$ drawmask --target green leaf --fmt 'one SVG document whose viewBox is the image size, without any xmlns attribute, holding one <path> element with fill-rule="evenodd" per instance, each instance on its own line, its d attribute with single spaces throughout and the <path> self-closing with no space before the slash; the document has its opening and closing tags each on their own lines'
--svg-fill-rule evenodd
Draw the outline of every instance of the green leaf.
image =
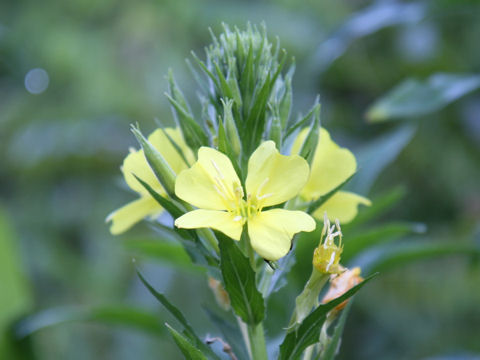
<svg viewBox="0 0 480 360">
<path fill-rule="evenodd" d="M 374 103 L 367 111 L 367 119 L 371 122 L 378 122 L 402 118 L 425 115 L 441 109 L 456 100 L 480 88 L 480 75 L 465 75 L 441 73 L 432 75 L 425 81 L 421 81 L 414 79 L 408 79 L 397 86 L 386 95 Z"/>
<path fill-rule="evenodd" d="M 219 239 L 220 253 L 220 265 L 226 291 L 228 292 L 232 307 L 237 315 L 246 323 L 253 325 L 257 324 L 263 320 L 265 309 L 264 300 L 261 294 L 257 289 L 256 284 L 256 277 L 255 273 L 251 267 L 248 258 L 245 257 L 234 241 L 219 233 L 216 234 Z"/>
<path fill-rule="evenodd" d="M 306 317 L 297 329 L 288 333 L 280 347 L 280 351 L 279 360 L 292 360 L 299 359 L 305 349 L 309 346 L 318 342 L 321 328 L 326 319 L 327 314 L 338 305 L 355 294 L 355 293 L 377 274 L 373 274 L 341 296 L 325 304 L 319 305 L 310 315 Z"/>
<path fill-rule="evenodd" d="M 187 360 L 207 360 L 207 357 L 198 349 L 185 337 L 179 333 L 174 329 L 167 323 L 165 324 L 167 328 L 174 340 L 177 345 L 180 349 Z"/>
<path fill-rule="evenodd" d="M 125 326 L 155 334 L 160 334 L 164 333 L 164 329 L 158 318 L 158 314 L 148 312 L 142 309 L 120 305 L 107 305 L 95 307 L 64 307 L 54 308 L 38 312 L 22 319 L 15 324 L 13 328 L 13 332 L 16 339 L 22 339 L 48 327 L 70 322 L 92 322 L 116 325 Z"/>
<path fill-rule="evenodd" d="M 142 282 L 153 296 L 168 310 L 185 329 L 185 333 L 188 337 L 190 341 L 194 343 L 195 347 L 201 350 L 213 358 L 220 360 L 216 354 L 204 343 L 200 340 L 180 310 L 171 303 L 167 299 L 164 295 L 155 290 L 150 284 L 142 275 L 138 270 L 137 273 Z"/>
<path fill-rule="evenodd" d="M 142 134 L 138 128 L 132 126 L 132 131 L 137 139 L 142 148 L 144 152 L 145 157 L 147 161 L 154 173 L 157 178 L 165 190 L 170 197 L 175 197 L 175 174 L 167 162 L 162 155 Z"/>
<path fill-rule="evenodd" d="M 385 167 L 395 160 L 398 155 L 414 136 L 416 130 L 416 126 L 404 125 L 393 130 L 370 142 L 355 152 L 358 165 L 357 175 L 352 180 L 347 188 L 357 193 L 364 194 L 368 194 L 372 185 Z"/>
<path fill-rule="evenodd" d="M 443 256 L 459 255 L 476 256 L 480 256 L 480 247 L 475 245 L 456 244 L 451 242 L 447 243 L 429 242 L 420 242 L 393 244 L 380 248 L 370 250 L 359 260 L 358 264 L 364 271 L 387 271 L 416 261 Z"/>
<path fill-rule="evenodd" d="M 179 269 L 188 271 L 200 275 L 204 273 L 203 267 L 195 266 L 188 254 L 182 245 L 178 243 L 167 241 L 163 241 L 156 238 L 155 239 L 141 238 L 143 239 L 134 238 L 123 241 L 126 248 L 142 256 L 147 256 L 168 264 Z"/>
<path fill-rule="evenodd" d="M 347 263 L 354 256 L 364 250 L 378 244 L 388 242 L 405 235 L 414 234 L 420 234 L 425 233 L 426 229 L 425 225 L 421 223 L 399 222 L 390 222 L 392 223 L 383 224 L 367 230 L 358 230 L 346 239 L 341 257 L 342 259 L 342 263 Z"/>
<path fill-rule="evenodd" d="M 0 358 L 13 358 L 9 351 L 11 351 L 7 332 L 12 321 L 29 310 L 32 305 L 32 299 L 27 281 L 24 275 L 18 249 L 18 240 L 10 224 L 7 216 L 2 207 L 0 207 L 0 283 L 1 291 L 0 298 Z"/>
<path fill-rule="evenodd" d="M 337 323 L 334 328 L 333 333 L 327 345 L 325 350 L 318 359 L 325 360 L 334 360 L 335 356 L 337 355 L 340 344 L 340 342 L 343 331 L 349 311 L 353 302 L 353 299 L 348 302 L 347 306 L 343 309 L 339 319 L 338 319 Z"/>
<path fill-rule="evenodd" d="M 136 179 L 163 208 L 175 219 L 185 214 L 185 211 L 183 210 L 171 200 L 157 193 L 151 186 L 141 179 L 134 174 L 133 174 Z"/>
<path fill-rule="evenodd" d="M 195 120 L 187 103 L 183 94 L 178 87 L 173 77 L 173 73 L 170 71 L 168 76 L 169 84 L 169 93 L 165 93 L 165 95 L 171 104 L 173 113 L 178 124 L 181 129 L 187 144 L 195 151 L 201 146 L 208 145 L 208 138 L 203 129 Z"/>
<path fill-rule="evenodd" d="M 403 186 L 397 186 L 378 196 L 372 199 L 372 205 L 363 209 L 363 211 L 358 214 L 353 221 L 349 223 L 342 226 L 342 232 L 347 235 L 351 230 L 362 224 L 369 222 L 369 221 L 387 213 L 387 211 L 394 207 L 403 198 L 404 198 L 407 192 L 406 188 Z"/>
</svg>

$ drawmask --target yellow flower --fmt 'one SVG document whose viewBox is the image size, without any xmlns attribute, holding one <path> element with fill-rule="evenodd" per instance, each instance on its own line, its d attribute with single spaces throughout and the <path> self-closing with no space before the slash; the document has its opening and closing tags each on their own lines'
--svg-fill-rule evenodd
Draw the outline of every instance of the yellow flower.
<svg viewBox="0 0 480 360">
<path fill-rule="evenodd" d="M 308 180 L 309 170 L 307 162 L 298 155 L 284 156 L 277 152 L 274 141 L 266 141 L 257 148 L 250 158 L 248 164 L 248 175 L 245 182 L 246 196 L 240 180 L 227 156 L 212 148 L 200 147 L 198 154 L 198 160 L 191 168 L 180 173 L 176 179 L 175 192 L 178 197 L 199 208 L 182 216 L 175 221 L 175 225 L 180 228 L 199 228 L 206 227 L 218 230 L 235 240 L 240 239 L 244 224 L 247 224 L 251 245 L 258 254 L 268 260 L 277 260 L 289 252 L 293 235 L 301 231 L 313 231 L 316 223 L 308 214 L 300 211 L 292 211 L 279 208 L 263 211 L 264 207 L 280 204 L 296 196 Z"/>
<path fill-rule="evenodd" d="M 315 200 L 331 191 L 341 184 L 355 173 L 357 166 L 355 157 L 348 149 L 339 147 L 331 138 L 327 130 L 320 128 L 319 137 L 318 145 L 311 166 L 311 172 L 309 180 L 301 192 L 301 196 L 304 200 L 309 201 Z M 343 223 L 347 223 L 354 219 L 358 212 L 358 204 L 369 205 L 371 204 L 370 200 L 354 193 L 345 191 L 338 191 L 316 210 L 312 215 L 320 220 L 326 210 L 331 220 L 338 219 Z M 308 133 L 308 128 L 301 131 L 295 140 L 292 149 L 292 153 L 297 154 L 300 150 L 305 139 Z"/>
<path fill-rule="evenodd" d="M 131 149 L 129 155 L 125 158 L 121 169 L 126 182 L 129 187 L 140 195 L 139 199 L 135 200 L 116 210 L 109 215 L 105 221 L 112 222 L 110 229 L 111 234 L 119 234 L 124 232 L 147 216 L 155 218 L 164 210 L 158 203 L 138 181 L 135 177 L 136 176 L 145 182 L 154 190 L 158 193 L 165 196 L 165 191 L 157 179 L 145 158 L 143 150 L 137 150 Z M 164 132 L 178 145 L 183 152 L 186 159 L 190 164 L 194 162 L 194 154 L 187 146 L 181 134 L 180 129 L 167 128 L 163 130 L 159 128 L 148 137 L 149 142 L 159 151 L 176 174 L 189 167 L 184 160 L 172 144 Z"/>
<path fill-rule="evenodd" d="M 343 271 L 342 267 L 339 263 L 342 251 L 343 251 L 342 238 L 342 234 L 339 222 L 337 219 L 334 226 L 330 226 L 330 222 L 327 216 L 327 213 L 324 213 L 324 225 L 322 232 L 319 246 L 314 250 L 313 263 L 314 267 L 320 272 L 326 274 L 337 274 Z M 337 236 L 339 239 L 338 245 L 334 242 Z M 325 236 L 325 238 L 322 243 L 323 236 Z M 334 231 L 336 227 L 336 233 Z"/>
</svg>

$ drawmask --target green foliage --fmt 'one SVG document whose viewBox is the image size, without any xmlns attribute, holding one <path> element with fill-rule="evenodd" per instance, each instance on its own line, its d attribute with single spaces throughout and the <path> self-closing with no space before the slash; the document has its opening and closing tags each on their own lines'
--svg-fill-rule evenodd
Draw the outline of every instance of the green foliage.
<svg viewBox="0 0 480 360">
<path fill-rule="evenodd" d="M 364 280 L 364 281 L 352 288 L 341 296 L 331 301 L 326 304 L 320 305 L 309 315 L 303 320 L 299 327 L 289 332 L 286 336 L 280 347 L 280 351 L 279 360 L 292 360 L 299 359 L 304 350 L 310 345 L 315 344 L 319 338 L 321 328 L 325 321 L 328 313 L 338 305 L 353 295 L 377 274 L 374 274 Z"/>
<path fill-rule="evenodd" d="M 433 74 L 425 81 L 420 81 L 413 79 L 407 79 L 374 103 L 368 110 L 366 116 L 370 122 L 379 122 L 404 118 L 422 116 L 439 110 L 454 101 L 480 88 L 480 75 L 437 74 Z"/>
<path fill-rule="evenodd" d="M 9 358 L 13 356 L 11 346 L 8 336 L 9 327 L 14 320 L 31 309 L 32 301 L 30 291 L 22 269 L 14 232 L 9 222 L 6 212 L 0 206 L 0 282 L 1 286 L 0 305 L 0 357 L 5 358 Z"/>
<path fill-rule="evenodd" d="M 261 293 L 257 290 L 255 273 L 252 268 L 249 260 L 232 240 L 218 233 L 220 241 L 220 266 L 226 291 L 228 292 L 232 306 L 236 313 L 242 320 L 251 325 L 255 325 L 261 322 L 264 318 L 265 308 L 264 300 Z"/>
<path fill-rule="evenodd" d="M 353 234 L 348 239 L 342 253 L 342 261 L 347 264 L 352 257 L 364 250 L 375 245 L 389 242 L 407 235 L 418 234 L 423 234 L 426 232 L 426 228 L 424 224 L 403 222 L 392 222 L 384 224 L 365 230 L 358 230 Z"/>
<path fill-rule="evenodd" d="M 173 331 L 177 334 L 167 323 L 167 327 L 174 337 L 177 344 L 183 351 L 188 350 L 189 354 L 190 345 L 197 350 L 201 354 L 200 350 L 214 359 L 218 359 L 218 356 L 203 342 L 199 338 L 195 333 L 193 329 L 184 316 L 181 311 L 170 302 L 167 299 L 164 295 L 155 290 L 141 274 L 139 271 L 137 273 L 140 279 L 154 297 L 167 309 L 184 328 L 184 334 L 188 339 L 188 340 L 181 336 L 181 338 L 177 338 L 172 332 Z M 189 343 L 193 341 L 193 344 Z M 193 354 L 197 354 L 195 351 Z"/>
<path fill-rule="evenodd" d="M 37 332 L 52 326 L 70 322 L 83 322 L 100 323 L 130 328 L 156 335 L 164 334 L 164 328 L 158 319 L 158 315 L 140 308 L 114 304 L 92 307 L 65 307 L 48 309 L 25 317 L 15 324 L 13 328 L 13 334 L 16 341 L 22 341 L 23 339 L 31 336 Z"/>
<path fill-rule="evenodd" d="M 167 323 L 166 324 L 167 328 L 174 340 L 177 345 L 180 349 L 187 360 L 207 360 L 207 359 L 198 348 L 189 341 L 186 337 L 182 335 L 174 329 Z"/>
</svg>

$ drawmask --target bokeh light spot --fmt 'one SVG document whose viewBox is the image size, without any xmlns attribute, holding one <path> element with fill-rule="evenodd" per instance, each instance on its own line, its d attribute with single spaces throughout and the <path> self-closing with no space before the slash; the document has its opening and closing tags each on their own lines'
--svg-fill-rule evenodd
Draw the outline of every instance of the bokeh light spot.
<svg viewBox="0 0 480 360">
<path fill-rule="evenodd" d="M 26 90 L 32 94 L 40 94 L 44 92 L 48 88 L 49 82 L 49 78 L 48 74 L 44 69 L 40 68 L 36 68 L 29 70 L 25 77 L 25 86 Z"/>
</svg>

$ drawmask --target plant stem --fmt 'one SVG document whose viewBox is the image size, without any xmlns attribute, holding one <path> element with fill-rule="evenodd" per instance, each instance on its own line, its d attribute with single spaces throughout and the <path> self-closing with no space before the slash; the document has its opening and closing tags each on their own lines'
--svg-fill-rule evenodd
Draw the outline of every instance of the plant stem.
<svg viewBox="0 0 480 360">
<path fill-rule="evenodd" d="M 251 351 L 251 359 L 254 360 L 268 360 L 268 359 L 264 334 L 263 324 L 262 322 L 257 325 L 248 325 L 248 332 Z"/>
</svg>

